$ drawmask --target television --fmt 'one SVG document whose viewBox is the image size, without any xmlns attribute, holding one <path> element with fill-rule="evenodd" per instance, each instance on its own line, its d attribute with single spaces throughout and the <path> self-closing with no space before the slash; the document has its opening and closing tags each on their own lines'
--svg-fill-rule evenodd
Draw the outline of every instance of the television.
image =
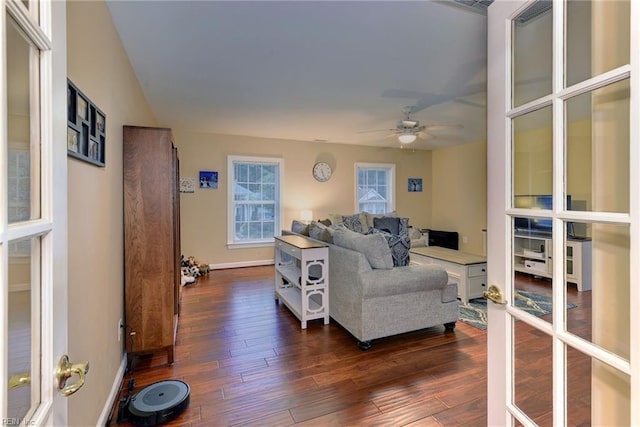
<svg viewBox="0 0 640 427">
<path fill-rule="evenodd" d="M 517 232 L 552 234 L 552 218 L 544 218 L 514 217 L 514 226 Z M 552 195 L 515 195 L 513 203 L 514 208 L 522 208 L 548 210 L 552 210 Z M 566 209 L 571 210 L 571 196 L 567 194 L 567 202 Z M 567 230 L 571 230 L 571 225 L 569 222 Z"/>
</svg>

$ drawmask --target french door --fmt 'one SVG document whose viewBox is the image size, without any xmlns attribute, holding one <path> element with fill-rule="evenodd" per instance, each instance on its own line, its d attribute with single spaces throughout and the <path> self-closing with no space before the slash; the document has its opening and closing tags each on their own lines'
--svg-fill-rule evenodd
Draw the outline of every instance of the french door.
<svg viewBox="0 0 640 427">
<path fill-rule="evenodd" d="M 488 280 L 499 289 L 488 306 L 488 425 L 640 425 L 640 169 L 640 1 L 497 0 L 488 8 Z M 527 290 L 536 292 L 532 307 L 545 298 L 551 301 L 552 313 L 537 317 L 515 306 Z M 580 270 L 581 284 L 590 283 L 592 288 L 575 285 L 576 269 Z"/>
<path fill-rule="evenodd" d="M 3 342 L 0 357 L 0 419 L 3 425 L 67 425 L 66 401 L 59 392 L 60 387 L 68 394 L 66 376 L 76 376 L 70 383 L 80 379 L 87 370 L 69 365 L 58 367 L 67 346 L 67 314 L 66 169 L 66 23 L 64 2 L 3 0 L 0 21 L 0 50 L 2 54 L 0 120 L 0 286 L 0 338 Z"/>
</svg>

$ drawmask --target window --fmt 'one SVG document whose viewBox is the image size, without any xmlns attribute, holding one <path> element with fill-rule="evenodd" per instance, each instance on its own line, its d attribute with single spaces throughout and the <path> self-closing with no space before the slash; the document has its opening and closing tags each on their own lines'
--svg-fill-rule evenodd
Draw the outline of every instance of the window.
<svg viewBox="0 0 640 427">
<path fill-rule="evenodd" d="M 356 163 L 356 212 L 364 211 L 377 214 L 386 213 L 395 210 L 394 188 L 395 176 L 395 164 L 380 164 Z"/>
<path fill-rule="evenodd" d="M 228 192 L 229 196 L 228 229 L 228 245 L 248 245 L 259 246 L 263 244 L 272 244 L 274 235 L 279 235 L 281 231 L 281 206 L 280 201 L 283 166 L 283 159 L 271 158 L 234 156 L 228 156 Z"/>
</svg>

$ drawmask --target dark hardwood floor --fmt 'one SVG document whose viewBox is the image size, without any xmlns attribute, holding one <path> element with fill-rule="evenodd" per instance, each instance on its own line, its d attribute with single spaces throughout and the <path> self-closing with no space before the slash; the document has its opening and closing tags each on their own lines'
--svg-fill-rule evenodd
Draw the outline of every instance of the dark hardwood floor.
<svg viewBox="0 0 640 427">
<path fill-rule="evenodd" d="M 126 374 L 123 384 L 134 378 L 136 386 L 133 393 L 156 381 L 174 379 L 186 381 L 191 386 L 191 401 L 187 410 L 167 426 L 283 426 L 294 425 L 325 426 L 329 425 L 432 426 L 486 426 L 486 332 L 460 322 L 453 333 L 445 333 L 442 326 L 374 341 L 372 349 L 364 352 L 357 348 L 355 339 L 333 321 L 326 327 L 321 320 L 310 321 L 307 330 L 301 330 L 299 322 L 284 305 L 275 303 L 273 293 L 273 266 L 214 271 L 183 289 L 175 362 L 172 366 L 166 365 L 166 355 L 161 353 L 133 358 L 134 371 Z M 550 367 L 550 359 L 539 355 L 549 353 L 550 339 L 533 331 L 532 335 L 524 331 L 518 349 L 523 358 L 523 381 L 529 381 L 521 394 L 523 404 L 535 415 L 540 425 L 550 425 L 548 399 L 539 393 L 551 394 L 546 381 L 531 381 Z M 588 421 L 589 366 L 577 363 L 580 368 L 571 378 L 577 404 L 571 403 L 576 416 L 571 425 L 585 425 Z M 572 317 L 584 310 L 590 319 L 590 292 L 580 293 L 569 287 L 569 298 L 578 302 Z M 542 292 L 551 288 L 549 282 L 525 277 L 521 287 Z M 116 425 L 116 406 L 110 425 Z"/>
</svg>

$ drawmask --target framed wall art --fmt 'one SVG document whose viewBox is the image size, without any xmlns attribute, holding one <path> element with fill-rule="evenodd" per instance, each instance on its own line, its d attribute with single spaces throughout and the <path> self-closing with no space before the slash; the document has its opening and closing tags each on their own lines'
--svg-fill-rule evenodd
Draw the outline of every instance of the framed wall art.
<svg viewBox="0 0 640 427">
<path fill-rule="evenodd" d="M 421 192 L 423 191 L 422 184 L 422 178 L 408 178 L 408 191 L 411 192 Z"/>
<path fill-rule="evenodd" d="M 180 192 L 183 193 L 194 193 L 195 191 L 195 178 L 189 177 L 180 177 Z"/>
<path fill-rule="evenodd" d="M 68 156 L 102 167 L 105 167 L 106 121 L 106 115 L 81 91 L 68 79 L 67 98 L 68 127 L 67 134 L 67 140 Z"/>
<path fill-rule="evenodd" d="M 218 172 L 214 171 L 199 171 L 199 185 L 200 189 L 218 189 Z"/>
</svg>

